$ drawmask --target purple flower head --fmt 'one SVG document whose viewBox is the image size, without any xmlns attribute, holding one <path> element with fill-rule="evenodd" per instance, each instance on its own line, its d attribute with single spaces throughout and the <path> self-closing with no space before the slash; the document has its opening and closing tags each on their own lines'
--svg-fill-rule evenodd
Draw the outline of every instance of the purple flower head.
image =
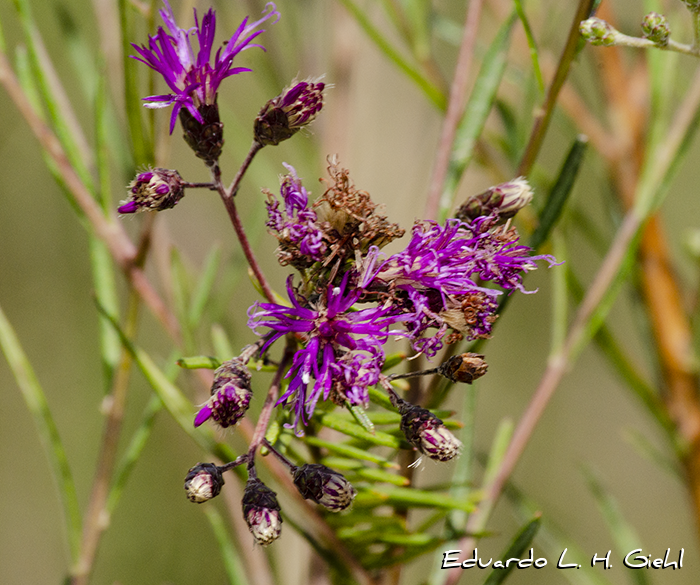
<svg viewBox="0 0 700 585">
<path fill-rule="evenodd" d="M 405 250 L 388 258 L 379 268 L 377 279 L 397 291 L 401 311 L 408 315 L 405 322 L 414 340 L 414 348 L 431 357 L 442 347 L 444 338 L 450 328 L 472 339 L 489 336 L 497 307 L 495 298 L 503 292 L 484 287 L 482 283 L 491 282 L 507 290 L 517 289 L 527 293 L 522 284 L 522 274 L 537 268 L 536 261 L 544 258 L 551 266 L 557 262 L 549 255 L 530 256 L 531 248 L 519 245 L 517 232 L 512 228 L 497 225 L 498 215 L 478 217 L 469 223 L 449 219 L 444 226 L 432 221 L 418 221 L 414 225 L 411 239 Z M 439 329 L 432 338 L 422 338 L 423 333 L 429 328 Z"/>
<path fill-rule="evenodd" d="M 240 52 L 251 47 L 263 47 L 252 42 L 264 30 L 254 30 L 263 23 L 274 17 L 278 20 L 280 16 L 273 3 L 267 3 L 262 19 L 249 24 L 247 16 L 233 35 L 216 53 L 212 63 L 211 58 L 216 26 L 215 12 L 210 7 L 200 22 L 195 8 L 195 27 L 188 29 L 178 27 L 168 0 L 163 0 L 165 7 L 159 12 L 167 30 L 160 26 L 155 35 L 149 37 L 148 47 L 132 44 L 139 56 L 132 57 L 144 63 L 162 75 L 172 93 L 143 98 L 147 107 L 156 109 L 174 105 L 170 123 L 170 133 L 172 133 L 180 110 L 184 107 L 203 125 L 204 121 L 197 108 L 203 104 L 214 104 L 219 86 L 226 77 L 251 70 L 243 67 L 233 67 L 233 59 Z M 194 50 L 191 41 L 193 35 L 197 37 L 198 51 Z"/>
<path fill-rule="evenodd" d="M 361 286 L 349 286 L 350 273 L 346 273 L 339 286 L 330 286 L 318 300 L 312 302 L 298 294 L 292 287 L 292 277 L 288 277 L 287 288 L 292 307 L 270 303 L 256 303 L 249 311 L 249 327 L 266 338 L 262 353 L 279 338 L 290 333 L 303 340 L 305 345 L 295 353 L 287 378 L 291 380 L 287 390 L 277 404 L 293 403 L 295 418 L 294 426 L 298 428 L 299 421 L 307 423 L 319 399 L 347 399 L 353 404 L 368 404 L 367 386 L 377 383 L 384 360 L 383 345 L 389 336 L 402 333 L 395 331 L 388 331 L 388 327 L 401 318 L 391 313 L 392 307 L 386 306 L 351 311 L 351 308 L 363 293 Z M 261 327 L 268 328 L 270 332 L 262 333 L 257 330 Z M 313 377 L 313 385 L 309 388 Z"/>
<path fill-rule="evenodd" d="M 324 233 L 318 225 L 316 212 L 308 208 L 309 197 L 294 168 L 290 165 L 283 163 L 290 174 L 283 176 L 280 193 L 284 204 L 284 212 L 279 209 L 279 202 L 269 191 L 267 204 L 268 214 L 268 220 L 267 225 L 279 241 L 278 258 L 283 265 L 291 264 L 299 268 L 307 267 L 316 262 L 324 259 L 327 248 L 324 238 Z"/>
</svg>

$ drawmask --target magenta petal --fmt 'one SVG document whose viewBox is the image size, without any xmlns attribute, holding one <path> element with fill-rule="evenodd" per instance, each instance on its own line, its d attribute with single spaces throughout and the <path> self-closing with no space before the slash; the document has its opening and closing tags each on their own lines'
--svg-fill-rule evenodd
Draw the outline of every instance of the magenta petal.
<svg viewBox="0 0 700 585">
<path fill-rule="evenodd" d="M 117 211 L 124 214 L 134 213 L 138 210 L 138 206 L 135 201 L 130 201 L 125 204 L 119 207 Z"/>
<path fill-rule="evenodd" d="M 205 405 L 197 414 L 194 421 L 194 427 L 196 428 L 202 424 L 212 416 L 212 411 L 210 407 Z"/>
</svg>

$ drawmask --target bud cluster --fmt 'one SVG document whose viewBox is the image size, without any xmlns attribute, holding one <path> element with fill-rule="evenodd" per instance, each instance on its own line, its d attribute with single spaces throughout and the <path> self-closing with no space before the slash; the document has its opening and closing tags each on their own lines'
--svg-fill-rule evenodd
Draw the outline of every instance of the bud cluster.
<svg viewBox="0 0 700 585">
<path fill-rule="evenodd" d="M 583 38 L 591 44 L 594 45 L 611 46 L 615 44 L 616 38 L 619 33 L 614 27 L 607 22 L 597 17 L 592 17 L 580 23 L 579 30 Z"/>
<path fill-rule="evenodd" d="M 670 27 L 668 21 L 665 16 L 655 12 L 651 12 L 645 16 L 641 25 L 643 36 L 656 44 L 657 46 L 664 47 L 668 45 L 670 34 Z"/>
</svg>

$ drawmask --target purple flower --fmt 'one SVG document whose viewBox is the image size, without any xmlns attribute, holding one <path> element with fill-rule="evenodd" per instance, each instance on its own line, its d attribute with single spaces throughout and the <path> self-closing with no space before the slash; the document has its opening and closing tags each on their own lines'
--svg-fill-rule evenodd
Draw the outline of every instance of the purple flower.
<svg viewBox="0 0 700 585">
<path fill-rule="evenodd" d="M 531 248 L 518 244 L 518 235 L 514 229 L 497 225 L 498 216 L 480 216 L 470 222 L 449 219 L 444 226 L 432 221 L 415 222 L 411 239 L 405 250 L 388 258 L 379 268 L 377 279 L 396 292 L 402 311 L 408 315 L 405 322 L 414 340 L 414 348 L 431 357 L 443 346 L 443 338 L 450 328 L 472 339 L 489 336 L 497 307 L 495 298 L 503 292 L 481 286 L 486 282 L 491 282 L 507 290 L 517 289 L 528 294 L 522 284 L 522 274 L 537 268 L 536 261 L 544 258 L 551 266 L 557 262 L 549 255 L 530 256 Z M 439 330 L 432 338 L 420 337 L 431 326 Z"/>
<path fill-rule="evenodd" d="M 402 333 L 388 330 L 389 326 L 399 320 L 399 316 L 391 314 L 391 306 L 374 307 L 355 311 L 350 310 L 363 293 L 363 281 L 348 287 L 350 273 L 346 273 L 339 287 L 329 286 L 325 294 L 312 302 L 298 294 L 292 287 L 292 277 L 288 277 L 287 288 L 292 307 L 269 303 L 256 303 L 249 311 L 249 326 L 259 334 L 258 327 L 269 328 L 261 353 L 279 338 L 290 333 L 302 339 L 305 345 L 296 352 L 287 378 L 291 379 L 287 390 L 279 400 L 278 404 L 294 403 L 295 428 L 300 421 L 307 423 L 319 399 L 332 397 L 349 400 L 353 404 L 368 404 L 367 386 L 376 384 L 384 361 L 382 346 L 390 335 Z M 313 387 L 308 388 L 313 377 Z"/>
<path fill-rule="evenodd" d="M 324 233 L 318 225 L 316 212 L 308 208 L 309 197 L 306 190 L 301 183 L 294 168 L 290 165 L 283 163 L 289 174 L 283 177 L 280 193 L 284 202 L 284 211 L 280 211 L 280 202 L 269 193 L 267 202 L 268 218 L 267 225 L 277 238 L 280 244 L 277 252 L 279 260 L 283 265 L 290 264 L 300 268 L 307 267 L 314 263 L 323 259 L 327 249 L 324 239 Z"/>
<path fill-rule="evenodd" d="M 254 30 L 260 25 L 274 16 L 276 23 L 280 16 L 273 3 L 267 3 L 263 18 L 249 25 L 247 16 L 231 38 L 216 53 L 212 64 L 211 58 L 216 26 L 215 12 L 210 7 L 200 22 L 195 8 L 195 28 L 183 29 L 178 27 L 168 0 L 163 0 L 165 7 L 159 13 L 168 30 L 160 26 L 155 36 L 149 36 L 149 47 L 132 44 L 139 56 L 132 57 L 147 65 L 162 75 L 172 93 L 145 97 L 146 107 L 157 109 L 174 105 L 170 123 L 170 133 L 172 133 L 180 110 L 184 107 L 203 125 L 204 121 L 197 108 L 203 104 L 214 104 L 220 83 L 228 76 L 251 70 L 243 67 L 233 67 L 233 59 L 240 52 L 251 47 L 263 47 L 252 42 L 263 30 Z M 198 51 L 193 50 L 190 35 L 196 35 L 198 43 Z"/>
</svg>

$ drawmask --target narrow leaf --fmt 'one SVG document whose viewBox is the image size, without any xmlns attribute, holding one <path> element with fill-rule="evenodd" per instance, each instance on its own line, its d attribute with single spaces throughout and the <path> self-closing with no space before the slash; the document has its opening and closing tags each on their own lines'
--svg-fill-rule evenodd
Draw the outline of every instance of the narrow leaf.
<svg viewBox="0 0 700 585">
<path fill-rule="evenodd" d="M 324 449 L 333 454 L 357 460 L 375 463 L 386 468 L 399 468 L 398 464 L 377 455 L 350 445 L 333 441 L 326 441 L 313 436 L 308 435 L 304 438 L 304 442 L 312 446 Z"/>
<path fill-rule="evenodd" d="M 439 218 L 442 222 L 448 215 L 453 205 L 453 200 L 463 174 L 473 157 L 475 145 L 485 126 L 487 118 L 492 108 L 506 65 L 506 60 L 513 26 L 517 15 L 513 13 L 501 27 L 484 58 L 463 116 L 458 126 L 453 146 L 446 180 L 440 202 Z"/>
<path fill-rule="evenodd" d="M 515 537 L 506 551 L 501 555 L 500 559 L 523 558 L 525 550 L 529 548 L 531 543 L 540 527 L 541 521 L 540 515 L 538 515 L 525 525 L 521 529 Z M 499 585 L 504 582 L 508 576 L 517 565 L 512 563 L 507 565 L 505 569 L 496 569 L 491 572 L 483 585 Z"/>
<path fill-rule="evenodd" d="M 37 428 L 56 480 L 64 513 L 69 546 L 73 561 L 77 560 L 80 550 L 81 527 L 82 523 L 79 504 L 72 474 L 62 442 L 43 390 L 14 330 L 0 306 L 0 345 L 10 367 Z"/>
</svg>

